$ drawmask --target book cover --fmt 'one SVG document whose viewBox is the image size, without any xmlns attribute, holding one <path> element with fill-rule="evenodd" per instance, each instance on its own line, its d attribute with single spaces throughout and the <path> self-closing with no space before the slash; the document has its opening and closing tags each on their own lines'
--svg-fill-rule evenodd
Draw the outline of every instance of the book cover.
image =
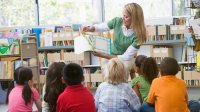
<svg viewBox="0 0 200 112">
<path fill-rule="evenodd" d="M 101 52 L 106 54 L 110 54 L 111 52 L 111 39 L 109 38 L 99 36 L 89 35 L 83 35 L 85 36 L 80 36 L 74 39 L 74 43 L 75 53 L 78 54 L 79 54 L 86 51 L 96 51 Z"/>
</svg>

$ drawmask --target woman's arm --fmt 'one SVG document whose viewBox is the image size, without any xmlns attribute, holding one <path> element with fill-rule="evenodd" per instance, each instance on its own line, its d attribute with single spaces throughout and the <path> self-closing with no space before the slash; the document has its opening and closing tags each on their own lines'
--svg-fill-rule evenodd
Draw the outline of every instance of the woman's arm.
<svg viewBox="0 0 200 112">
<path fill-rule="evenodd" d="M 96 24 L 93 26 L 88 26 L 82 28 L 84 29 L 81 29 L 85 32 L 102 32 L 109 31 L 110 30 L 106 22 L 98 24 Z"/>
<path fill-rule="evenodd" d="M 142 98 L 141 94 L 139 90 L 140 84 L 140 82 L 137 82 L 135 86 L 132 87 L 135 92 L 137 95 L 142 105 Z"/>
<path fill-rule="evenodd" d="M 127 61 L 132 59 L 137 55 L 138 49 L 137 49 L 131 45 L 130 45 L 124 53 L 125 54 L 119 55 L 116 56 L 122 60 Z"/>
<path fill-rule="evenodd" d="M 138 49 L 134 48 L 131 44 L 124 53 L 125 54 L 119 55 L 112 55 L 104 54 L 100 52 L 95 51 L 94 53 L 93 51 L 93 55 L 96 56 L 101 57 L 107 59 L 116 58 L 117 57 L 122 60 L 125 61 L 131 60 L 132 59 L 136 56 Z"/>
<path fill-rule="evenodd" d="M 107 59 L 116 58 L 118 56 L 116 55 L 112 55 L 104 54 L 100 52 L 95 51 L 94 50 L 93 55 L 96 56 Z"/>
</svg>

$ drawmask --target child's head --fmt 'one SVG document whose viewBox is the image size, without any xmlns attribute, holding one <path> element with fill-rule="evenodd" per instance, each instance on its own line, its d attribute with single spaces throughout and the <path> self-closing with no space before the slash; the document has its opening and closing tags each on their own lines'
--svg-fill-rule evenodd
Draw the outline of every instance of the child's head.
<svg viewBox="0 0 200 112">
<path fill-rule="evenodd" d="M 67 85 L 75 85 L 80 83 L 84 80 L 83 71 L 82 67 L 79 65 L 75 63 L 71 63 L 69 64 L 68 64 L 64 67 L 63 72 L 63 78 Z"/>
<path fill-rule="evenodd" d="M 141 66 L 141 72 L 144 78 L 151 84 L 154 78 L 156 78 L 158 75 L 158 69 L 156 61 L 153 57 L 149 57 L 145 59 L 144 60 Z"/>
<path fill-rule="evenodd" d="M 46 75 L 46 85 L 53 84 L 57 84 L 55 85 L 62 84 L 61 80 L 62 78 L 62 71 L 65 65 L 65 63 L 63 62 L 55 62 L 51 64 L 48 69 Z"/>
<path fill-rule="evenodd" d="M 56 110 L 56 102 L 58 98 L 58 97 L 64 90 L 66 86 L 67 85 L 63 84 L 61 78 L 62 80 L 62 71 L 65 65 L 65 63 L 63 62 L 55 62 L 51 64 L 48 69 L 46 75 L 46 87 L 44 97 L 44 101 L 46 101 L 47 102 L 49 106 L 49 109 L 51 112 L 55 112 Z"/>
<path fill-rule="evenodd" d="M 141 66 L 143 62 L 147 57 L 148 56 L 142 55 L 138 55 L 135 60 L 136 71 L 140 76 L 141 74 Z"/>
<path fill-rule="evenodd" d="M 116 84 L 123 83 L 127 83 L 128 79 L 128 70 L 122 62 L 117 58 L 113 58 L 110 60 L 109 61 L 105 69 L 105 81 L 107 81 L 107 82 L 115 85 Z"/>
<path fill-rule="evenodd" d="M 160 66 L 160 70 L 161 76 L 170 75 L 176 75 L 177 74 L 179 70 L 179 66 L 177 62 L 174 58 L 168 57 L 164 58 L 161 62 Z"/>
<path fill-rule="evenodd" d="M 33 76 L 33 74 L 31 69 L 26 67 L 21 67 L 18 72 L 19 72 L 18 75 L 18 79 L 17 84 L 20 85 L 24 85 L 29 84 L 31 87 Z"/>
</svg>

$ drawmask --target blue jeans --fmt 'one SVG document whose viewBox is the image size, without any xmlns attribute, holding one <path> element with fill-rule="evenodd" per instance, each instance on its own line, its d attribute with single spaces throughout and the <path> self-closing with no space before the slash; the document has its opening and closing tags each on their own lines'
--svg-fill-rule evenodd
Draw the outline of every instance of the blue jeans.
<svg viewBox="0 0 200 112">
<path fill-rule="evenodd" d="M 149 103 L 143 103 L 140 109 L 140 112 L 155 112 L 155 108 L 149 105 L 147 104 Z"/>
<path fill-rule="evenodd" d="M 190 100 L 188 106 L 188 107 L 190 110 L 190 112 L 200 112 L 200 104 L 198 100 Z"/>
</svg>

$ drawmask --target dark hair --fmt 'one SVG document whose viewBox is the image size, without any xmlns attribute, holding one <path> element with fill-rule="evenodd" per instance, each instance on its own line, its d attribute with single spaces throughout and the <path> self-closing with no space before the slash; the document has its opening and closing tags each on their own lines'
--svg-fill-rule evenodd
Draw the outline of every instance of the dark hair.
<svg viewBox="0 0 200 112">
<path fill-rule="evenodd" d="M 6 102 L 7 104 L 8 102 L 8 97 L 11 91 L 15 86 L 15 82 L 18 83 L 18 81 L 19 69 L 22 68 L 21 66 L 17 68 L 16 69 L 14 72 L 14 78 L 10 83 L 8 87 L 7 95 Z"/>
<path fill-rule="evenodd" d="M 19 69 L 18 81 L 17 84 L 20 85 L 24 85 L 24 87 L 22 91 L 22 96 L 24 100 L 26 105 L 30 102 L 31 102 L 31 100 L 32 94 L 33 94 L 31 89 L 28 83 L 29 80 L 32 80 L 33 76 L 32 70 L 31 69 L 26 67 L 23 67 Z"/>
<path fill-rule="evenodd" d="M 81 66 L 75 63 L 72 63 L 68 64 L 64 67 L 63 72 L 63 77 L 65 81 L 68 85 L 75 85 L 81 83 L 81 82 L 83 78 L 83 71 Z"/>
<path fill-rule="evenodd" d="M 156 61 L 153 57 L 149 57 L 147 58 L 143 61 L 143 62 L 141 66 L 141 71 L 144 78 L 151 84 L 154 78 L 156 78 L 158 75 L 158 67 Z"/>
<path fill-rule="evenodd" d="M 46 76 L 46 87 L 44 97 L 44 101 L 46 101 L 48 103 L 49 107 L 49 111 L 52 112 L 56 112 L 56 104 L 58 97 L 64 90 L 66 86 L 67 85 L 63 84 L 61 80 L 62 76 L 62 69 L 64 68 L 65 64 L 64 62 L 55 62 L 53 63 L 52 63 L 47 71 Z"/>
<path fill-rule="evenodd" d="M 160 67 L 161 72 L 162 70 L 162 74 L 160 75 L 176 75 L 177 74 L 179 70 L 179 66 L 176 60 L 176 59 L 169 57 L 164 58 L 161 62 Z"/>
<path fill-rule="evenodd" d="M 148 56 L 142 55 L 138 55 L 136 58 L 135 63 L 136 67 L 141 68 L 141 66 L 143 62 L 147 57 Z"/>
</svg>

